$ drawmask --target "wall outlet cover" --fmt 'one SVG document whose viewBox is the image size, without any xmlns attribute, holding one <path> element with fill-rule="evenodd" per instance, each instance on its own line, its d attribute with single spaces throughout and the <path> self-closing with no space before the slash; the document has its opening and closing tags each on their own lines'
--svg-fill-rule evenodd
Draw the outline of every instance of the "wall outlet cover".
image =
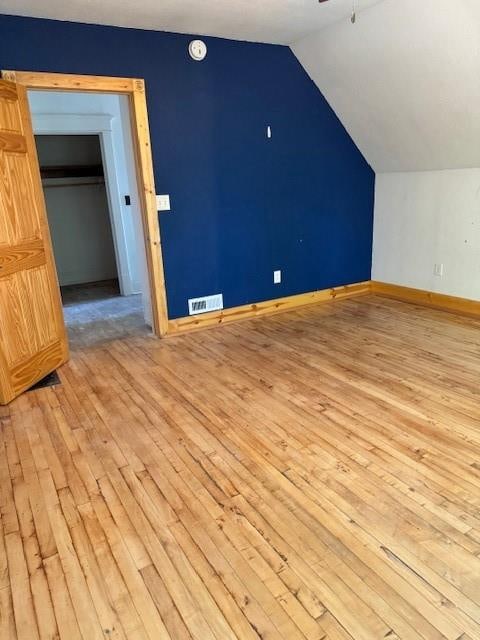
<svg viewBox="0 0 480 640">
<path fill-rule="evenodd" d="M 281 270 L 275 270 L 273 274 L 273 278 L 274 284 L 280 284 L 282 279 L 282 274 Z"/>
<path fill-rule="evenodd" d="M 170 196 L 168 195 L 156 195 L 156 199 L 157 211 L 170 211 L 171 207 L 170 206 Z"/>
</svg>

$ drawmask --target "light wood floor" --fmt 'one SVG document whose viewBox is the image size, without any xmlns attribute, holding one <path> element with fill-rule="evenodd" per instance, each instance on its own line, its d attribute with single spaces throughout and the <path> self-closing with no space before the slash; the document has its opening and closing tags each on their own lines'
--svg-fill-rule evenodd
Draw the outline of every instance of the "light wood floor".
<svg viewBox="0 0 480 640">
<path fill-rule="evenodd" d="M 63 385 L 28 393 L 0 413 L 0 638 L 90 640 L 105 638 L 176 640 L 425 639 L 478 640 L 480 636 L 480 322 L 375 297 L 348 300 L 161 341 L 141 336 L 72 351 L 72 361 L 59 372 Z"/>
</svg>

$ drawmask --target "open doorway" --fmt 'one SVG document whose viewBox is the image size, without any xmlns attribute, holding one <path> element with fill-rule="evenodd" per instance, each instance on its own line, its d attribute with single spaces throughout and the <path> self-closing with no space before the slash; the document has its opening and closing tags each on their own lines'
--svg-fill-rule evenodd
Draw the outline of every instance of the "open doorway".
<svg viewBox="0 0 480 640">
<path fill-rule="evenodd" d="M 85 76 L 37 72 L 2 70 L 0 85 L 0 127 L 2 134 L 1 172 L 2 200 L 0 225 L 3 229 L 2 244 L 2 297 L 4 304 L 0 305 L 0 323 L 2 327 L 0 346 L 0 405 L 8 403 L 69 360 L 69 349 L 51 241 L 32 124 L 32 113 L 27 92 L 63 92 L 63 96 L 83 91 L 91 101 L 99 93 L 123 99 L 133 151 L 129 156 L 138 185 L 137 194 L 144 248 L 138 254 L 145 258 L 153 333 L 157 336 L 166 336 L 169 326 L 161 248 L 144 80 L 136 78 Z M 78 132 L 69 128 L 74 119 L 82 123 L 85 115 L 66 114 L 68 128 L 60 117 L 60 131 L 39 131 L 36 127 L 36 134 L 101 134 L 103 155 L 105 161 L 105 149 L 109 149 L 109 127 Z M 108 172 L 112 164 L 103 162 L 108 185 L 113 184 L 116 172 Z M 51 114 L 45 112 L 44 116 L 47 120 Z M 115 120 L 106 116 L 102 120 Z"/>
<path fill-rule="evenodd" d="M 100 135 L 58 135 L 38 134 L 35 138 L 49 225 L 64 311 L 65 321 L 72 346 L 89 344 L 147 331 L 147 322 L 143 312 L 141 286 L 140 281 L 123 283 L 123 292 L 120 286 L 121 258 L 115 247 L 113 226 L 116 222 L 110 211 L 100 139 Z M 134 236 L 130 235 L 125 238 L 127 249 L 133 261 L 140 263 Z M 140 264 L 134 264 L 133 272 L 138 273 Z"/>
<path fill-rule="evenodd" d="M 64 310 L 64 316 L 71 346 L 82 346 L 147 332 L 152 323 L 148 271 L 136 180 L 127 96 L 75 92 L 31 91 L 28 95 L 51 237 Z"/>
</svg>

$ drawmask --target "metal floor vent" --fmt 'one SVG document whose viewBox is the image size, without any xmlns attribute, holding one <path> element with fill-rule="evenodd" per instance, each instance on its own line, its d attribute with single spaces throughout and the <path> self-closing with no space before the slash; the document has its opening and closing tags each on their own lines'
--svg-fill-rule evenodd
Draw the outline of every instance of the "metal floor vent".
<svg viewBox="0 0 480 640">
<path fill-rule="evenodd" d="M 56 371 L 49 374 L 41 380 L 34 385 L 27 390 L 31 391 L 47 387 L 54 386 L 61 384 L 59 377 Z"/>
<path fill-rule="evenodd" d="M 193 315 L 206 312 L 223 309 L 223 294 L 217 294 L 215 295 L 202 297 L 200 298 L 188 299 L 189 310 L 189 315 Z"/>
</svg>

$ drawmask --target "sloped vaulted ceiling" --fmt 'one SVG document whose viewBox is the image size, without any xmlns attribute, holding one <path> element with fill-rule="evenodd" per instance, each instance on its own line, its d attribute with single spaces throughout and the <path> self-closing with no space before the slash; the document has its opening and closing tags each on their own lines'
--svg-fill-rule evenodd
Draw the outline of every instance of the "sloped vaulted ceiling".
<svg viewBox="0 0 480 640">
<path fill-rule="evenodd" d="M 342 20 L 292 45 L 294 53 L 323 93 L 366 158 L 377 172 L 429 170 L 480 167 L 480 0 L 386 0 L 360 13 L 355 26 L 347 20 Z"/>
<path fill-rule="evenodd" d="M 318 0 L 0 0 L 0 12 L 20 15 L 139 28 L 216 36 L 235 39 L 283 44 L 288 44 L 348 16 L 352 5 L 352 0 L 333 0 L 319 5 Z M 359 0 L 363 10 L 383 0 Z"/>
<path fill-rule="evenodd" d="M 0 12 L 176 31 L 285 44 L 291 44 L 293 51 L 331 105 L 368 161 L 377 172 L 427 170 L 480 167 L 480 0 L 356 0 L 358 15 L 356 25 L 348 20 L 353 0 L 333 0 L 320 4 L 315 0 L 167 0 L 68 0 L 0 0 Z"/>
</svg>

